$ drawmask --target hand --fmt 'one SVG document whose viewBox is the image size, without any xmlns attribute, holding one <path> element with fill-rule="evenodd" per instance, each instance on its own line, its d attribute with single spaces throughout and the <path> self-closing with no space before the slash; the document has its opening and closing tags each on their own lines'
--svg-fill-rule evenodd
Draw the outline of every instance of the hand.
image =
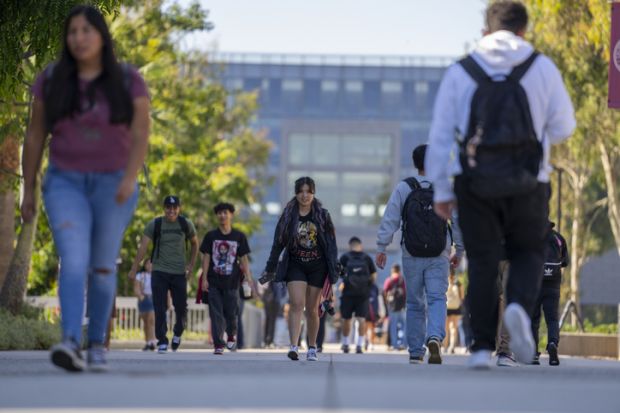
<svg viewBox="0 0 620 413">
<path fill-rule="evenodd" d="M 130 280 L 135 280 L 137 270 L 133 268 L 131 268 L 127 275 Z"/>
<path fill-rule="evenodd" d="M 382 269 L 385 267 L 387 259 L 386 254 L 382 252 L 380 252 L 376 254 L 375 262 L 380 269 Z"/>
<path fill-rule="evenodd" d="M 31 191 L 28 190 L 24 191 L 24 195 L 21 207 L 21 214 L 22 218 L 25 223 L 29 223 L 33 220 L 35 213 L 35 204 L 34 193 Z"/>
<path fill-rule="evenodd" d="M 434 210 L 437 215 L 445 220 L 449 220 L 451 218 L 451 214 L 452 210 L 453 209 L 455 204 L 454 201 L 446 201 L 448 202 L 444 202 L 434 203 Z"/>
<path fill-rule="evenodd" d="M 450 264 L 452 269 L 456 269 L 459 265 L 461 260 L 462 259 L 455 254 L 453 254 L 450 258 Z"/>
<path fill-rule="evenodd" d="M 135 179 L 128 179 L 124 177 L 118 187 L 116 194 L 115 199 L 118 204 L 122 204 L 126 202 L 135 190 L 135 186 L 136 184 Z"/>
<path fill-rule="evenodd" d="M 203 277 L 202 281 L 202 285 L 201 287 L 203 291 L 208 292 L 209 287 L 209 283 L 208 282 L 207 277 Z"/>
<path fill-rule="evenodd" d="M 138 294 L 137 298 L 138 298 L 139 301 L 143 301 L 145 297 L 143 294 Z"/>
</svg>

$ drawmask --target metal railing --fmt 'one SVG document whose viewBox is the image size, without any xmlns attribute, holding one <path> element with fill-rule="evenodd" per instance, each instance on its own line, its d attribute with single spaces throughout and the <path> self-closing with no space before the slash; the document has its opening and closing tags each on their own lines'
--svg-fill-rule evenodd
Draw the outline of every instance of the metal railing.
<svg viewBox="0 0 620 413">
<path fill-rule="evenodd" d="M 130 330 L 143 328 L 143 323 L 139 316 L 137 297 L 116 297 L 116 312 L 114 320 L 114 330 Z M 263 311 L 246 301 L 243 315 L 244 337 L 246 347 L 260 347 L 262 340 Z M 210 334 L 210 322 L 207 305 L 201 304 L 196 304 L 193 299 L 187 299 L 188 309 L 186 331 Z M 60 310 L 58 297 L 45 297 L 33 296 L 25 298 L 28 304 L 45 309 L 44 315 L 49 319 L 60 317 Z M 170 309 L 167 314 L 170 329 L 175 321 L 174 309 Z M 83 324 L 87 324 L 88 320 L 85 315 Z"/>
</svg>

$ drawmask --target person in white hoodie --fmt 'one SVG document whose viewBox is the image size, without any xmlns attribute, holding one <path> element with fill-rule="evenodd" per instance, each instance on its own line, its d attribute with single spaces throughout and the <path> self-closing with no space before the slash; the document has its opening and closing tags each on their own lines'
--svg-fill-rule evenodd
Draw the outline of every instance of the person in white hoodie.
<svg viewBox="0 0 620 413">
<path fill-rule="evenodd" d="M 428 177 L 435 184 L 434 209 L 439 216 L 449 218 L 453 208 L 458 204 L 460 224 L 468 257 L 469 269 L 468 301 L 473 335 L 469 365 L 474 368 L 489 368 L 496 338 L 498 302 L 496 283 L 498 265 L 504 251 L 510 264 L 504 320 L 511 337 L 511 349 L 519 362 L 530 363 L 536 350 L 530 329 L 530 319 L 541 282 L 549 196 L 549 145 L 559 143 L 571 135 L 576 125 L 573 107 L 558 70 L 548 57 L 537 53 L 523 37 L 528 23 L 527 10 L 520 2 L 504 1 L 491 4 L 487 9 L 485 34 L 471 55 L 447 69 L 437 95 L 429 138 L 429 152 L 425 163 Z"/>
</svg>

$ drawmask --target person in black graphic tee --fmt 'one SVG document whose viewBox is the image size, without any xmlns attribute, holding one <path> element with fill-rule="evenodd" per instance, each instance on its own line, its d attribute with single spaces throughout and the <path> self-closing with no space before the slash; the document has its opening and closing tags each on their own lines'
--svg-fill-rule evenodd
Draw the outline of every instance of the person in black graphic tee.
<svg viewBox="0 0 620 413">
<path fill-rule="evenodd" d="M 304 307 L 307 322 L 308 350 L 307 361 L 317 361 L 316 339 L 319 327 L 318 309 L 321 291 L 327 278 L 332 285 L 338 281 L 337 258 L 337 250 L 334 226 L 327 210 L 323 208 L 321 202 L 315 198 L 315 183 L 310 177 L 301 177 L 295 183 L 295 196 L 286 206 L 278 222 L 271 251 L 264 274 L 275 274 L 275 282 L 287 282 L 290 307 L 288 321 L 291 347 L 287 357 L 298 361 L 299 355 L 297 346 L 301 331 L 301 320 Z"/>
<path fill-rule="evenodd" d="M 252 278 L 249 267 L 248 256 L 250 249 L 245 234 L 231 227 L 235 209 L 233 205 L 226 203 L 221 203 L 215 206 L 214 211 L 218 218 L 219 228 L 206 233 L 199 249 L 203 255 L 202 270 L 207 276 L 202 278 L 203 282 L 202 289 L 207 292 L 212 334 L 216 354 L 222 355 L 225 346 L 233 352 L 236 348 L 237 322 L 239 310 L 239 290 L 241 281 L 245 276 L 252 286 Z M 224 342 L 223 335 L 225 329 L 228 341 Z"/>
</svg>

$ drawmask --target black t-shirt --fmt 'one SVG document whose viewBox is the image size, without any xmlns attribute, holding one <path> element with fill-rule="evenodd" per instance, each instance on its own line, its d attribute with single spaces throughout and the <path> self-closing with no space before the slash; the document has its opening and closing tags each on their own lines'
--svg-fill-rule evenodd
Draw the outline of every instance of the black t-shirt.
<svg viewBox="0 0 620 413">
<path fill-rule="evenodd" d="M 310 214 L 299 218 L 299 220 L 296 234 L 296 248 L 291 251 L 291 255 L 296 262 L 305 268 L 314 268 L 322 266 L 324 263 L 323 254 L 318 242 L 318 227 L 315 222 L 312 221 Z"/>
<path fill-rule="evenodd" d="M 241 272 L 239 261 L 240 258 L 251 252 L 245 235 L 241 232 L 234 229 L 228 234 L 223 234 L 219 228 L 209 232 L 204 236 L 199 250 L 204 254 L 210 254 L 210 259 L 207 277 L 210 286 L 223 289 L 236 289 L 240 288 Z"/>
<path fill-rule="evenodd" d="M 367 254 L 363 252 L 355 251 L 349 251 L 341 256 L 339 261 L 342 266 L 346 271 L 347 268 L 347 264 L 351 257 L 355 257 L 356 261 L 359 260 L 365 261 L 367 266 L 368 276 L 370 277 L 372 274 L 377 272 L 375 265 L 371 257 Z M 343 295 L 350 295 L 349 287 L 346 282 L 343 292 Z"/>
</svg>

